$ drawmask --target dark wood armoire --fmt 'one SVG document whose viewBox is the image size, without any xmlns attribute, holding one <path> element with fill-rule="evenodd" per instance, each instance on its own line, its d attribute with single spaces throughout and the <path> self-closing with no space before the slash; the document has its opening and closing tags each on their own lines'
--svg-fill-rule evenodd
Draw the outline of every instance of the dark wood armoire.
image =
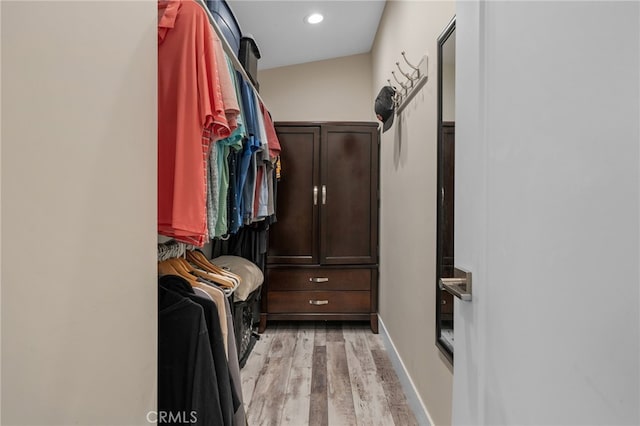
<svg viewBox="0 0 640 426">
<path fill-rule="evenodd" d="M 261 317 L 259 331 L 264 331 L 268 320 L 369 320 L 373 332 L 378 333 L 378 222 L 379 200 L 379 135 L 378 124 L 374 122 L 278 122 L 275 127 L 282 147 L 281 161 L 282 171 L 277 187 L 276 222 L 270 227 L 266 277 L 263 287 Z"/>
</svg>

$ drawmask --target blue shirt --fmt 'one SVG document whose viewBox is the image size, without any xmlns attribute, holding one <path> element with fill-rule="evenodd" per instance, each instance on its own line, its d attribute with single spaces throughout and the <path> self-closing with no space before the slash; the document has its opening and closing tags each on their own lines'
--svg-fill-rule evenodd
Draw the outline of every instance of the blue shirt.
<svg viewBox="0 0 640 426">
<path fill-rule="evenodd" d="M 240 89 L 244 121 L 247 137 L 244 141 L 242 152 L 238 160 L 236 194 L 235 194 L 239 217 L 236 223 L 235 219 L 230 225 L 230 233 L 236 233 L 241 226 L 245 211 L 251 211 L 252 206 L 245 203 L 243 195 L 244 189 L 248 182 L 248 178 L 252 155 L 259 149 L 261 145 L 257 114 L 258 109 L 252 87 L 247 83 L 238 71 L 237 78 Z M 255 173 L 250 176 L 254 181 L 252 185 L 255 185 Z"/>
</svg>

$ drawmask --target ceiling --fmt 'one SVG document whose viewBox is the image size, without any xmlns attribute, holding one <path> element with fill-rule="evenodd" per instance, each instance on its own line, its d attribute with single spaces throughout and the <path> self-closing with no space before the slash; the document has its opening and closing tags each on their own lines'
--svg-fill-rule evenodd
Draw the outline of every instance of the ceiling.
<svg viewBox="0 0 640 426">
<path fill-rule="evenodd" d="M 315 61 L 370 52 L 386 0 L 358 0 L 354 1 L 334 0 L 277 0 L 227 0 L 239 23 L 243 35 L 252 34 L 259 48 L 262 57 L 258 62 L 258 69 L 266 69 Z M 324 14 L 324 20 L 315 26 L 304 22 L 304 18 L 315 11 Z"/>
</svg>

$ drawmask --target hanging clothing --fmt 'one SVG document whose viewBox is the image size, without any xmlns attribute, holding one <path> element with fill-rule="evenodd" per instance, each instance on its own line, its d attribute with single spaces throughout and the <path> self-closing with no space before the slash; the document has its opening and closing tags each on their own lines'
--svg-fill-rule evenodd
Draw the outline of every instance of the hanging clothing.
<svg viewBox="0 0 640 426">
<path fill-rule="evenodd" d="M 232 229 L 237 231 L 240 227 L 240 211 L 239 200 L 237 196 L 238 188 L 238 167 L 239 161 L 242 155 L 242 150 L 237 151 L 233 150 L 228 157 L 229 179 L 228 195 L 227 200 L 228 206 L 227 210 L 228 212 L 228 223 L 227 234 L 230 234 Z"/>
<path fill-rule="evenodd" d="M 219 317 L 221 325 L 221 331 L 223 338 L 223 342 L 227 342 L 226 315 L 224 311 L 224 301 L 225 295 L 221 290 L 210 285 L 189 272 L 193 269 L 193 267 L 185 265 L 185 259 L 169 259 L 158 263 L 158 271 L 161 276 L 170 275 L 176 275 L 186 279 L 191 286 L 199 288 L 203 290 L 212 297 L 216 304 L 219 308 Z M 225 353 L 227 349 L 225 344 Z"/>
<path fill-rule="evenodd" d="M 257 107 L 257 118 L 259 127 L 261 147 L 256 152 L 256 171 L 254 206 L 252 213 L 251 220 L 253 222 L 260 220 L 264 220 L 268 215 L 268 193 L 269 189 L 267 184 L 267 180 L 265 177 L 268 172 L 270 164 L 270 155 L 268 145 L 268 137 L 265 126 L 264 117 L 259 100 L 256 95 L 255 99 Z"/>
<path fill-rule="evenodd" d="M 246 426 L 247 423 L 242 391 L 241 384 L 241 377 L 240 373 L 239 358 L 235 338 L 229 340 L 228 344 L 229 352 L 229 369 L 231 377 L 231 382 L 239 399 L 239 406 L 234 415 L 233 422 L 234 426 Z M 234 326 L 229 299 L 225 299 L 226 309 L 227 314 L 228 334 L 230 336 L 235 336 Z"/>
<path fill-rule="evenodd" d="M 242 189 L 242 201 L 241 205 L 242 213 L 242 224 L 250 224 L 253 213 L 253 203 L 255 192 L 255 188 L 257 176 L 257 163 L 256 152 L 251 152 L 249 159 L 249 163 L 247 169 L 246 177 L 244 185 Z"/>
<path fill-rule="evenodd" d="M 180 255 L 185 254 L 184 244 L 201 247 L 209 240 L 236 232 L 258 214 L 264 214 L 268 191 L 264 168 L 270 160 L 268 140 L 261 105 L 253 88 L 234 68 L 202 5 L 192 0 L 158 0 L 158 233 L 180 243 Z M 172 413 L 183 413 L 190 424 L 205 425 L 246 426 L 246 416 L 243 405 L 239 362 L 230 299 L 242 283 L 239 277 L 213 264 L 209 265 L 193 252 L 186 252 L 186 258 L 173 257 L 178 248 L 163 247 L 158 269 L 160 275 L 158 293 L 158 410 Z"/>
<path fill-rule="evenodd" d="M 246 210 L 251 210 L 251 203 L 253 199 L 252 193 L 248 200 L 248 207 L 245 202 L 247 199 L 244 194 L 245 186 L 248 182 L 255 179 L 255 169 L 255 164 L 251 168 L 251 160 L 255 161 L 254 153 L 260 146 L 260 133 L 257 118 L 257 110 L 255 100 L 255 95 L 249 84 L 245 81 L 240 73 L 237 74 L 242 100 L 243 114 L 247 128 L 247 137 L 244 142 L 242 152 L 237 161 L 237 170 L 236 203 L 238 207 L 238 223 L 234 223 L 229 229 L 230 233 L 236 233 L 243 222 Z"/>
<path fill-rule="evenodd" d="M 281 148 L 273 122 L 269 113 L 261 102 L 260 106 L 263 116 L 269 152 L 270 164 L 267 168 L 266 173 L 266 185 L 268 190 L 267 207 L 267 215 L 271 216 L 275 215 L 275 185 L 274 176 L 276 173 L 276 162 L 281 152 Z"/>
<path fill-rule="evenodd" d="M 246 426 L 246 410 L 245 412 L 241 383 L 241 377 L 239 361 L 239 357 L 237 349 L 236 339 L 234 338 L 229 340 L 229 360 L 229 371 L 231 378 L 231 383 L 239 399 L 239 406 L 233 416 L 233 426 Z M 235 332 L 231 306 L 228 297 L 225 301 L 226 312 L 227 318 L 228 336 L 235 336 Z M 212 300 L 208 294 L 199 288 L 193 288 L 196 295 Z"/>
<path fill-rule="evenodd" d="M 230 131 L 233 132 L 237 127 L 237 117 L 240 113 L 240 110 L 235 88 L 228 66 L 228 59 L 226 54 L 225 54 L 220 40 L 214 32 L 213 43 L 217 60 L 216 64 L 219 77 L 221 94 L 225 112 Z"/>
<path fill-rule="evenodd" d="M 217 142 L 215 154 L 219 172 L 219 181 L 218 185 L 219 199 L 219 203 L 217 211 L 217 222 L 216 227 L 211 234 L 211 238 L 223 236 L 228 233 L 229 225 L 229 214 L 228 210 L 229 200 L 229 157 L 231 152 L 241 150 L 243 142 L 246 137 L 246 128 L 242 114 L 238 114 L 236 118 L 236 128 L 230 136 Z M 235 71 L 230 60 L 227 57 L 227 67 L 235 93 L 239 110 L 242 110 L 242 103 Z"/>
<path fill-rule="evenodd" d="M 263 117 L 269 150 L 269 154 L 273 164 L 275 162 L 276 158 L 280 155 L 281 147 L 271 116 L 268 111 L 265 107 L 264 104 L 260 103 L 260 107 Z"/>
<path fill-rule="evenodd" d="M 206 165 L 211 137 L 215 140 L 231 135 L 225 113 L 213 45 L 214 35 L 206 14 L 201 6 L 190 0 L 159 0 L 158 5 L 158 228 L 158 233 L 186 243 L 202 246 L 208 236 L 206 206 L 207 195 L 206 184 Z"/>
<path fill-rule="evenodd" d="M 195 424 L 203 426 L 223 424 L 222 407 L 220 403 L 218 384 L 203 309 L 195 303 L 173 292 L 160 287 L 158 294 L 158 412 L 185 413 L 191 421 L 195 417 Z"/>
<path fill-rule="evenodd" d="M 209 343 L 211 350 L 218 390 L 219 403 L 221 408 L 223 423 L 218 423 L 227 426 L 232 426 L 234 414 L 240 405 L 240 400 L 235 387 L 232 383 L 225 351 L 217 305 L 212 300 L 196 295 L 194 290 L 187 281 L 178 276 L 164 276 L 159 279 L 160 287 L 174 292 L 198 305 L 202 308 L 208 333 Z M 227 307 L 223 304 L 222 308 L 223 310 Z"/>
<path fill-rule="evenodd" d="M 216 228 L 219 215 L 218 211 L 220 203 L 220 186 L 219 182 L 220 178 L 220 173 L 217 158 L 217 150 L 216 143 L 214 143 L 210 146 L 210 150 L 207 161 L 207 226 L 209 234 L 209 238 L 215 238 L 215 228 Z"/>
</svg>

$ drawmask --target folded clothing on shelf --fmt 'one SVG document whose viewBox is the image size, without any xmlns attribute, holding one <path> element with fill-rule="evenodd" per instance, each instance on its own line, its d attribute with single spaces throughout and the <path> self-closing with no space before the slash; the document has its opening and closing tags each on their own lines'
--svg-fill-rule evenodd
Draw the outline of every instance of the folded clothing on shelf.
<svg viewBox="0 0 640 426">
<path fill-rule="evenodd" d="M 211 263 L 223 268 L 227 269 L 231 272 L 241 277 L 241 282 L 234 293 L 234 301 L 245 301 L 251 293 L 263 284 L 264 278 L 264 274 L 257 265 L 247 259 L 237 256 L 225 255 L 211 259 Z"/>
</svg>

